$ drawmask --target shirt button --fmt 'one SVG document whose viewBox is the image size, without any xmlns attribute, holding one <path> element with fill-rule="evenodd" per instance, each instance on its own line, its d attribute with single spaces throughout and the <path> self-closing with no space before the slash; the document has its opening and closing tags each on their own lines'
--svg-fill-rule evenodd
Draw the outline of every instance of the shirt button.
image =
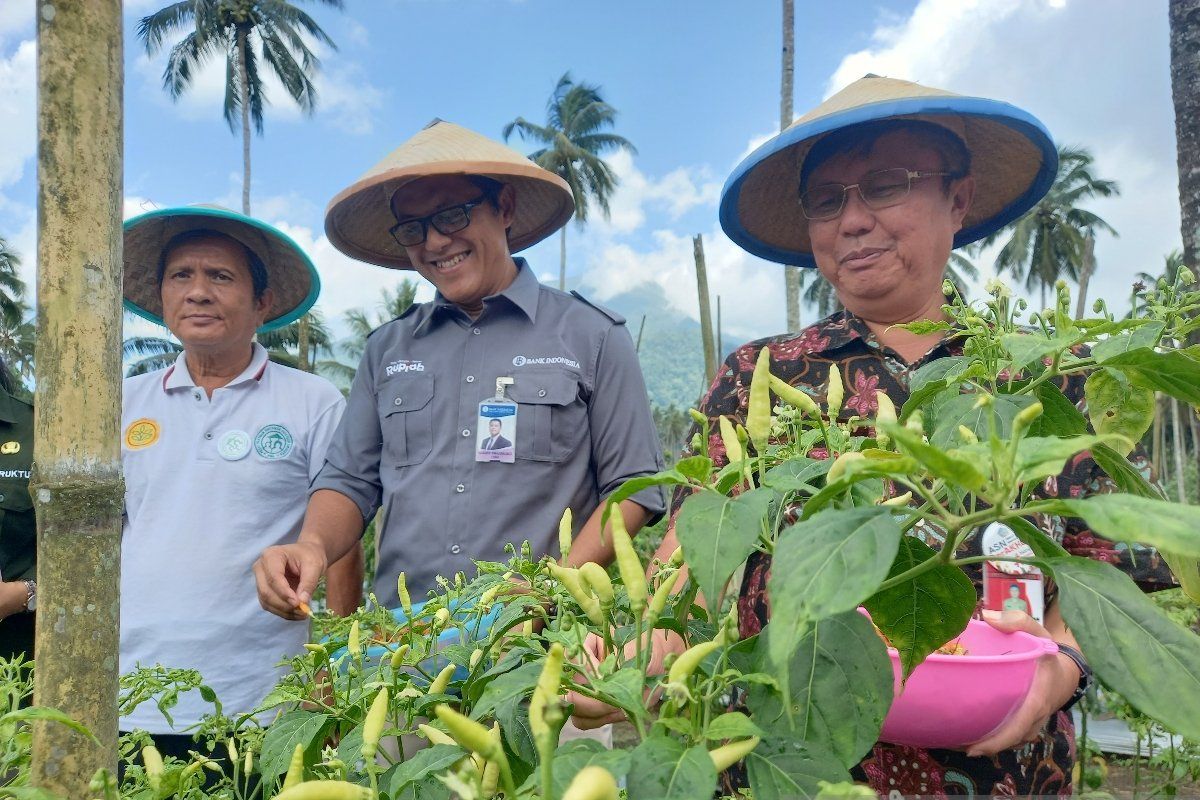
<svg viewBox="0 0 1200 800">
<path fill-rule="evenodd" d="M 466 379 L 465 379 L 467 383 L 473 383 L 475 379 L 474 376 L 467 376 Z"/>
<path fill-rule="evenodd" d="M 210 440 L 213 438 L 213 434 L 211 432 L 207 432 L 203 435 L 206 440 Z"/>
<path fill-rule="evenodd" d="M 465 485 L 460 483 L 455 487 L 455 491 L 458 493 L 464 493 L 466 488 Z"/>
<path fill-rule="evenodd" d="M 450 552 L 454 554 L 459 554 L 461 550 L 461 546 L 455 544 L 450 547 Z"/>
<path fill-rule="evenodd" d="M 5 495 L 1 494 L 0 495 L 0 502 L 3 502 L 5 499 Z"/>
<path fill-rule="evenodd" d="M 193 394 L 195 400 L 200 401 L 202 398 L 202 392 L 198 390 L 196 390 Z"/>
<path fill-rule="evenodd" d="M 398 397 L 394 399 L 394 405 L 398 406 L 402 405 L 402 398 Z"/>
<path fill-rule="evenodd" d="M 471 431 L 468 429 L 463 429 L 462 432 L 462 436 L 464 437 L 468 437 L 471 435 Z"/>
<path fill-rule="evenodd" d="M 545 397 L 547 393 L 545 389 L 540 389 L 538 393 L 539 398 L 540 397 Z"/>
<path fill-rule="evenodd" d="M 475 335 L 480 335 L 481 331 L 479 328 L 473 328 L 472 332 L 474 336 Z"/>
</svg>

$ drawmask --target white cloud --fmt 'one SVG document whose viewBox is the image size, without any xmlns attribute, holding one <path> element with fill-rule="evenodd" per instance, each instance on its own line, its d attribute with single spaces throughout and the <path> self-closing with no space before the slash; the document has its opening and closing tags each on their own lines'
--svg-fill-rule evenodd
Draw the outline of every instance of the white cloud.
<svg viewBox="0 0 1200 800">
<path fill-rule="evenodd" d="M 707 167 L 693 168 L 678 168 L 660 178 L 653 178 L 644 174 L 637 168 L 631 155 L 621 150 L 607 159 L 619 179 L 618 187 L 610 201 L 610 218 L 606 220 L 596 207 L 590 210 L 587 232 L 604 237 L 633 233 L 644 225 L 649 211 L 665 212 L 667 219 L 674 222 L 694 208 L 716 204 L 721 186 Z"/>
<path fill-rule="evenodd" d="M 31 2 L 19 2 L 15 0 L 5 0 L 3 13 L 0 13 L 0 46 L 8 39 L 28 36 L 34 31 L 34 11 L 37 3 Z"/>
<path fill-rule="evenodd" d="M 34 40 L 24 40 L 8 58 L 0 58 L 0 120 L 4 121 L 0 126 L 0 189 L 21 179 L 27 162 L 33 158 L 36 152 L 36 45 Z"/>
</svg>

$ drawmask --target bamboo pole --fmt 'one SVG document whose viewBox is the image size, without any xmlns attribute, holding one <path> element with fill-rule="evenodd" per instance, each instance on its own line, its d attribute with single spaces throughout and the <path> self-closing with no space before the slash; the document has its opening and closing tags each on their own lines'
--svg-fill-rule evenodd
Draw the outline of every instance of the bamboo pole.
<svg viewBox="0 0 1200 800">
<path fill-rule="evenodd" d="M 1177 494 L 1176 501 L 1182 503 L 1187 503 L 1187 498 L 1184 461 L 1185 436 L 1182 423 L 1178 399 L 1171 398 L 1170 403 L 1171 407 L 1172 447 Z"/>
<path fill-rule="evenodd" d="M 705 369 L 705 391 L 710 386 L 717 372 L 717 361 L 709 295 L 702 235 L 697 233 L 693 238 L 695 264 Z"/>
<path fill-rule="evenodd" d="M 722 336 L 721 296 L 717 294 L 716 303 L 716 324 L 715 328 L 716 348 L 716 357 L 718 362 L 722 360 L 724 351 Z"/>
<path fill-rule="evenodd" d="M 38 529 L 38 606 L 36 640 L 35 703 L 60 709 L 95 734 L 97 743 L 55 722 L 37 722 L 33 731 L 32 783 L 69 799 L 89 797 L 88 784 L 98 767 L 116 770 L 120 537 L 123 496 L 119 443 L 120 386 L 123 42 L 120 0 L 44 0 L 38 3 L 38 246 L 35 459 L 30 489 L 35 501 Z"/>
</svg>

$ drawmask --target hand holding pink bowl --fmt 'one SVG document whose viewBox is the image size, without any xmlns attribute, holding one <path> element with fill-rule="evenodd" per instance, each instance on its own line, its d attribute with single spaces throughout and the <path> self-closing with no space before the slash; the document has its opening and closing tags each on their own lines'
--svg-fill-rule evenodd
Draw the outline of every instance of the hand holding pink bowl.
<svg viewBox="0 0 1200 800">
<path fill-rule="evenodd" d="M 1059 650 L 1055 642 L 1023 632 L 1004 633 L 981 620 L 972 619 L 957 640 L 967 651 L 966 655 L 931 654 L 916 668 L 902 688 L 900 659 L 897 649 L 888 647 L 895 677 L 895 699 L 884 721 L 880 739 L 887 742 L 925 748 L 961 748 L 985 738 L 999 727 L 1021 706 L 1031 687 L 1040 659 L 1053 657 Z"/>
</svg>

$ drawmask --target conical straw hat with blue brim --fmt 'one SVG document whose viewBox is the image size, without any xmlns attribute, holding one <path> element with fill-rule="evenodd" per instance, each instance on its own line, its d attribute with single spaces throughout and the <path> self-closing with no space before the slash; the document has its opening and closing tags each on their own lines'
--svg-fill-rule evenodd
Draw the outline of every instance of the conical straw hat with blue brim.
<svg viewBox="0 0 1200 800">
<path fill-rule="evenodd" d="M 942 126 L 962 139 L 971 155 L 976 190 L 972 206 L 952 244 L 957 248 L 986 237 L 1032 208 L 1046 194 L 1055 177 L 1058 161 L 1056 147 L 1042 123 L 1030 114 L 1005 102 L 965 96 L 907 81 L 869 75 L 839 91 L 745 158 L 735 169 L 723 189 L 719 211 L 722 228 L 735 243 L 752 254 L 771 261 L 805 267 L 815 267 L 806 220 L 798 202 L 801 168 L 814 143 L 832 132 L 863 123 L 887 120 L 918 120 Z"/>
<path fill-rule="evenodd" d="M 265 222 L 217 206 L 195 205 L 158 209 L 126 220 L 124 224 L 124 305 L 129 311 L 156 324 L 164 325 L 160 286 L 157 279 L 157 268 L 164 247 L 175 236 L 193 230 L 211 230 L 227 235 L 241 243 L 258 256 L 266 268 L 273 301 L 258 332 L 266 332 L 288 325 L 303 316 L 315 303 L 320 291 L 320 281 L 315 266 L 300 246 L 287 235 Z"/>
</svg>

